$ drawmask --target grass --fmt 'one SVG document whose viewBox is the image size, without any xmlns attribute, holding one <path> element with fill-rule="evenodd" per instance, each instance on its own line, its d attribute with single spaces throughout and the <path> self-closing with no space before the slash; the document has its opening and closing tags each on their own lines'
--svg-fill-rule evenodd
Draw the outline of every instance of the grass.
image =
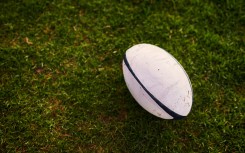
<svg viewBox="0 0 245 153">
<path fill-rule="evenodd" d="M 9 0 L 0 2 L 1 7 L 0 14 L 0 152 L 147 152 L 245 152 L 245 123 L 244 112 L 245 108 L 244 97 L 245 60 L 244 47 L 245 15 L 244 10 L 245 4 L 243 0 L 200 1 L 196 0 L 181 1 L 169 0 L 164 1 L 152 0 L 128 0 L 122 1 L 108 0 L 95 0 L 91 1 L 79 0 L 70 1 L 66 0 L 59 1 L 55 0 L 42 1 L 28 0 Z M 192 110 L 187 118 L 179 121 L 163 120 L 155 117 L 144 110 L 134 101 L 125 84 L 122 73 L 121 64 L 125 51 L 133 45 L 139 43 L 151 43 L 163 48 L 176 57 L 186 70 L 192 82 L 194 94 L 194 102 Z"/>
</svg>

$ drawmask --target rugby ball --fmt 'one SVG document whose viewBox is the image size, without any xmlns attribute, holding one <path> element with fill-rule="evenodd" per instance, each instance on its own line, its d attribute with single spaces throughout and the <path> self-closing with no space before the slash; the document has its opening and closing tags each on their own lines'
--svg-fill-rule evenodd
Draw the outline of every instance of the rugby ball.
<svg viewBox="0 0 245 153">
<path fill-rule="evenodd" d="M 189 78 L 186 72 L 178 61 L 169 53 L 163 49 L 151 44 L 138 44 L 128 49 L 125 53 L 122 65 L 123 65 L 123 73 L 126 84 L 130 92 L 136 101 L 146 110 L 150 113 L 158 117 L 165 119 L 181 119 L 187 116 L 191 110 L 193 98 L 193 93 L 191 83 Z"/>
</svg>

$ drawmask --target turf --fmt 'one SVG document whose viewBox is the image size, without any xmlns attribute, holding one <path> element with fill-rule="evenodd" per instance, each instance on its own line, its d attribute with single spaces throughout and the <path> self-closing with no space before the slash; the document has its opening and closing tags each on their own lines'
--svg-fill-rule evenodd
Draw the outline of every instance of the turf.
<svg viewBox="0 0 245 153">
<path fill-rule="evenodd" d="M 245 119 L 244 115 L 245 107 L 245 90 L 244 75 L 245 56 L 244 52 L 245 42 L 244 32 L 245 28 L 245 4 L 243 0 L 222 0 L 218 1 L 182 0 L 126 0 L 122 1 L 110 0 L 95 0 L 91 1 L 79 0 L 50 0 L 46 1 L 24 0 L 9 0 L 0 2 L 1 7 L 0 12 L 0 152 L 129 152 L 135 153 L 142 152 L 152 153 L 157 152 L 245 152 Z M 194 101 L 191 113 L 186 119 L 176 121 L 159 119 L 148 113 L 137 104 L 130 94 L 124 82 L 121 65 L 124 53 L 129 47 L 139 43 L 150 43 L 166 49 L 181 63 L 189 75 L 192 83 L 194 94 Z"/>
</svg>

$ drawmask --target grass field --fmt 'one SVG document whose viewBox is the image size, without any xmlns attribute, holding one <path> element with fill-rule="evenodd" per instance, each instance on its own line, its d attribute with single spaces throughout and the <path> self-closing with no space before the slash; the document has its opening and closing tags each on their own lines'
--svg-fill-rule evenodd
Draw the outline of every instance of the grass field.
<svg viewBox="0 0 245 153">
<path fill-rule="evenodd" d="M 245 152 L 245 84 L 244 80 L 245 76 L 245 2 L 241 0 L 223 0 L 217 1 L 185 0 L 94 0 L 90 1 L 82 0 L 49 0 L 45 1 L 25 0 L 8 0 L 0 2 L 0 145 L 0 152 L 93 152 L 100 153 L 107 152 L 148 153 L 181 152 L 185 153 L 194 152 L 227 152 L 240 153 Z M 123 78 L 121 64 L 125 51 L 132 46 L 139 43 L 148 43 L 156 45 L 167 50 L 181 63 L 189 75 L 192 83 L 194 94 L 194 101 L 191 113 L 185 120 L 163 120 L 153 116 L 141 108 L 130 95 Z"/>
</svg>

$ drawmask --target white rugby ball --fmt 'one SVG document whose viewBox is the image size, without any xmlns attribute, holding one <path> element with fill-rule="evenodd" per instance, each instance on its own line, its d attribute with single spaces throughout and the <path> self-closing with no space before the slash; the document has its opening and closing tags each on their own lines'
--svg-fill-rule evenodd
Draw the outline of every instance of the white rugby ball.
<svg viewBox="0 0 245 153">
<path fill-rule="evenodd" d="M 191 110 L 193 98 L 193 93 L 191 83 L 187 74 L 181 65 L 173 56 L 163 49 L 153 45 L 149 44 L 138 44 L 128 49 L 125 54 L 123 61 L 123 72 L 125 81 L 128 88 L 135 100 L 146 110 L 150 113 L 158 117 L 165 119 L 181 119 L 187 116 Z"/>
</svg>

